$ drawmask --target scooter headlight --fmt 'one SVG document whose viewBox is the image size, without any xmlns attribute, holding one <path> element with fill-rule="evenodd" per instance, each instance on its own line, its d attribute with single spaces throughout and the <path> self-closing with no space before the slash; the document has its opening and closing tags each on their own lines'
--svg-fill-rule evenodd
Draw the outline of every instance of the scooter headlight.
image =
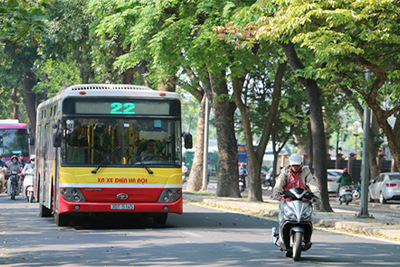
<svg viewBox="0 0 400 267">
<path fill-rule="evenodd" d="M 296 220 L 296 215 L 292 209 L 288 206 L 286 206 L 288 205 L 284 206 L 284 210 L 283 215 L 284 213 L 284 219 L 287 220 Z"/>
<path fill-rule="evenodd" d="M 313 209 L 311 206 L 307 208 L 306 208 L 303 214 L 303 219 L 308 219 L 312 217 Z"/>
</svg>

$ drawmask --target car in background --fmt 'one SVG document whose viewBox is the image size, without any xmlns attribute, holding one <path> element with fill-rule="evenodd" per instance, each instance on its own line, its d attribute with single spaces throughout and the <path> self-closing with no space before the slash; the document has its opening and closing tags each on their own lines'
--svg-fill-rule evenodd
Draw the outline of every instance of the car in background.
<svg viewBox="0 0 400 267">
<path fill-rule="evenodd" d="M 343 173 L 343 170 L 341 169 L 328 169 L 327 172 L 327 181 L 328 193 L 336 193 L 339 186 L 339 182 L 338 184 L 337 181 Z"/>
<path fill-rule="evenodd" d="M 400 173 L 380 173 L 375 179 L 370 181 L 368 196 L 369 203 L 375 200 L 379 200 L 379 202 L 383 204 L 390 200 L 400 200 Z"/>
</svg>

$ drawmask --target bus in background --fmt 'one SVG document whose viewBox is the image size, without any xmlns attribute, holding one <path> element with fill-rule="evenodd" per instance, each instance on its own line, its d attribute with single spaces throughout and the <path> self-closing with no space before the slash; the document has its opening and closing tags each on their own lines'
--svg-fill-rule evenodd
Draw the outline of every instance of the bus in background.
<svg viewBox="0 0 400 267">
<path fill-rule="evenodd" d="M 28 127 L 25 123 L 21 123 L 17 120 L 7 119 L 9 120 L 0 120 L 0 153 L 3 158 L 2 160 L 7 164 L 9 163 L 12 155 L 20 156 L 18 155 L 22 154 L 25 160 L 28 161 L 30 156 L 29 145 L 29 132 Z"/>
<path fill-rule="evenodd" d="M 181 175 L 182 153 L 181 108 L 179 96 L 175 93 L 155 91 L 147 87 L 128 85 L 87 84 L 68 87 L 54 97 L 38 105 L 35 181 L 35 197 L 39 204 L 39 217 L 49 217 L 53 214 L 57 226 L 64 226 L 69 224 L 69 216 L 95 212 L 116 212 L 143 213 L 153 218 L 155 223 L 166 224 L 168 213 L 182 213 L 182 184 Z M 191 146 L 192 139 L 190 134 L 184 134 L 185 147 Z M 155 156 L 148 157 L 151 151 Z"/>
</svg>

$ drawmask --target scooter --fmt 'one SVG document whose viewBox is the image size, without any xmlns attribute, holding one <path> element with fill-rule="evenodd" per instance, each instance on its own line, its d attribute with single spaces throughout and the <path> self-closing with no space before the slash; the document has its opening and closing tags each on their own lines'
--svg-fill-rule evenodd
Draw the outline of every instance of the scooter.
<svg viewBox="0 0 400 267">
<path fill-rule="evenodd" d="M 354 200 L 358 200 L 361 196 L 361 186 L 358 185 L 354 187 L 353 192 L 353 198 Z"/>
<path fill-rule="evenodd" d="M 246 178 L 240 178 L 239 176 L 239 186 L 240 192 L 244 192 L 246 188 L 245 184 L 244 183 L 244 179 Z"/>
<path fill-rule="evenodd" d="M 19 175 L 17 171 L 11 171 L 11 174 L 8 179 L 7 184 L 7 193 L 10 197 L 11 195 L 11 200 L 15 200 L 15 197 L 19 195 L 21 186 L 21 183 Z"/>
<path fill-rule="evenodd" d="M 31 203 L 33 202 L 33 198 L 34 176 L 34 171 L 35 170 L 31 169 L 26 173 L 25 174 L 23 184 L 23 194 L 24 196 L 27 200 L 27 202 Z"/>
<path fill-rule="evenodd" d="M 272 229 L 272 242 L 279 247 L 281 251 L 286 251 L 286 257 L 292 257 L 294 261 L 299 261 L 301 256 L 301 252 L 310 249 L 312 245 L 311 238 L 313 230 L 312 216 L 313 210 L 313 198 L 315 198 L 314 194 L 301 188 L 293 188 L 295 189 L 285 190 L 280 194 L 284 199 L 280 204 L 280 210 L 278 218 L 279 224 L 279 231 L 274 226 Z"/>
<path fill-rule="evenodd" d="M 273 188 L 272 183 L 272 179 L 270 178 L 265 178 L 267 179 L 263 179 L 261 182 L 262 189 L 265 190 L 271 189 Z"/>
<path fill-rule="evenodd" d="M 339 204 L 346 203 L 347 206 L 353 199 L 353 187 L 351 186 L 341 186 L 339 190 L 339 196 L 338 198 Z"/>
</svg>

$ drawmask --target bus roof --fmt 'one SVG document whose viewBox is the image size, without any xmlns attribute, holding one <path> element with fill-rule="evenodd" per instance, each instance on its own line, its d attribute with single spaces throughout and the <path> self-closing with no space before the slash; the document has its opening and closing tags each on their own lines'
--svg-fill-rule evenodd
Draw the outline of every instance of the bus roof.
<svg viewBox="0 0 400 267">
<path fill-rule="evenodd" d="M 28 128 L 27 124 L 23 123 L 19 123 L 19 122 L 20 121 L 11 119 L 7 119 L 5 120 L 0 120 L 0 129 L 28 129 Z"/>
<path fill-rule="evenodd" d="M 175 92 L 157 91 L 145 86 L 130 85 L 122 84 L 84 84 L 80 85 L 74 85 L 67 88 L 58 93 L 55 97 L 47 100 L 39 105 L 38 110 L 41 106 L 70 97 L 83 97 L 81 98 L 90 97 L 128 97 L 149 98 L 158 99 L 156 98 L 173 99 L 179 99 L 179 95 Z"/>
</svg>

